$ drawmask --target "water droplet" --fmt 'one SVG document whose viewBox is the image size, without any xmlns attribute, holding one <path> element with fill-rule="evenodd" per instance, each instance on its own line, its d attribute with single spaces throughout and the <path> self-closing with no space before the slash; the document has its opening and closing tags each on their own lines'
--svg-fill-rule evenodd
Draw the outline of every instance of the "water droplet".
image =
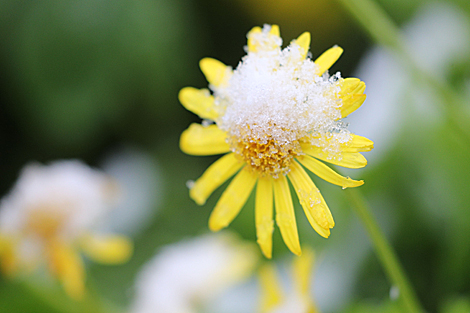
<svg viewBox="0 0 470 313">
<path fill-rule="evenodd" d="M 207 127 L 213 123 L 211 120 L 204 119 L 201 124 L 202 124 L 203 127 Z"/>
<path fill-rule="evenodd" d="M 192 189 L 194 187 L 195 183 L 193 180 L 188 180 L 186 183 L 186 187 L 190 189 Z"/>
<path fill-rule="evenodd" d="M 400 292 L 399 293 L 399 288 L 397 286 L 393 286 L 390 288 L 389 295 L 391 300 L 397 300 L 399 296 Z"/>
</svg>

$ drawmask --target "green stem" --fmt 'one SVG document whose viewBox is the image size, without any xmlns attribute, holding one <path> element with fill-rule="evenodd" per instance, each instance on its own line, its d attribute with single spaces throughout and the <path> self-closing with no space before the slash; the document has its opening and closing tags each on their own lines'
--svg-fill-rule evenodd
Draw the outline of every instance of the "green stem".
<svg viewBox="0 0 470 313">
<path fill-rule="evenodd" d="M 431 73 L 417 65 L 407 50 L 402 37 L 401 32 L 384 10 L 375 2 L 371 0 L 336 0 L 343 5 L 375 42 L 388 48 L 395 52 L 416 81 L 427 85 L 432 88 L 440 99 L 441 108 L 449 124 L 462 138 L 466 143 L 470 144 L 470 123 L 468 123 L 468 117 L 462 114 L 462 108 L 466 107 L 466 102 L 462 98 L 447 82 L 439 80 Z"/>
<path fill-rule="evenodd" d="M 411 285 L 404 272 L 393 249 L 387 240 L 373 216 L 360 190 L 356 188 L 351 188 L 346 191 L 356 211 L 364 225 L 374 246 L 377 255 L 391 283 L 399 289 L 399 300 L 401 300 L 406 311 L 411 313 L 424 312 Z"/>
</svg>

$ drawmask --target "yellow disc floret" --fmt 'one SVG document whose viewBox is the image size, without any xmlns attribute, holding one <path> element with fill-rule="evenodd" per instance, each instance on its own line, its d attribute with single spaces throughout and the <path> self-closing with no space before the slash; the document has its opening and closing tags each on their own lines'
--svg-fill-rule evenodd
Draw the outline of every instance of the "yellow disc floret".
<svg viewBox="0 0 470 313">
<path fill-rule="evenodd" d="M 229 138 L 229 143 L 233 151 L 238 155 L 249 165 L 252 170 L 257 172 L 262 176 L 270 175 L 274 178 L 278 178 L 279 174 L 286 175 L 289 171 L 290 165 L 294 158 L 302 153 L 299 141 L 293 141 L 285 143 L 280 143 L 267 134 L 265 137 L 261 139 L 250 137 L 241 138 L 233 137 Z"/>
</svg>

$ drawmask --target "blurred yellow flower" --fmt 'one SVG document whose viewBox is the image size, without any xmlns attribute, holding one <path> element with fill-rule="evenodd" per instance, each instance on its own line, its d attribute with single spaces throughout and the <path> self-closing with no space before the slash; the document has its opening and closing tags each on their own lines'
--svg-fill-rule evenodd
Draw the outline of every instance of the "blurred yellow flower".
<svg viewBox="0 0 470 313">
<path fill-rule="evenodd" d="M 47 166 L 36 164 L 26 166 L 13 189 L 0 203 L 0 257 L 3 274 L 12 275 L 31 272 L 45 263 L 51 273 L 62 283 L 67 294 L 74 299 L 80 299 L 85 291 L 85 273 L 83 261 L 78 251 L 81 251 L 92 260 L 102 263 L 115 264 L 127 261 L 132 254 L 133 246 L 128 238 L 118 235 L 100 234 L 93 232 L 92 227 L 107 211 L 116 196 L 116 187 L 111 179 L 78 161 L 59 161 Z"/>
<path fill-rule="evenodd" d="M 277 25 L 254 28 L 248 33 L 247 54 L 235 70 L 214 59 L 205 58 L 200 61 L 200 66 L 209 83 L 212 95 L 208 89 L 183 88 L 178 95 L 183 106 L 203 118 L 203 124 L 193 124 L 181 134 L 180 147 L 185 153 L 196 155 L 210 155 L 228 153 L 210 166 L 198 180 L 190 183 L 190 196 L 198 205 L 203 205 L 212 192 L 232 176 L 236 175 L 222 195 L 209 219 L 210 230 L 217 231 L 229 225 L 239 212 L 256 185 L 255 216 L 257 239 L 263 253 L 268 258 L 272 256 L 273 203 L 276 211 L 276 221 L 284 241 L 290 250 L 299 256 L 301 252 L 288 178 L 292 184 L 308 219 L 313 228 L 323 237 L 328 237 L 334 224 L 333 217 L 321 194 L 303 167 L 327 181 L 345 188 L 360 186 L 363 182 L 341 176 L 321 161 L 350 168 L 364 167 L 368 161 L 358 152 L 370 151 L 373 147 L 372 141 L 350 133 L 341 119 L 357 109 L 365 100 L 365 84 L 357 78 L 341 78 L 339 73 L 330 77 L 327 71 L 340 56 L 343 50 L 336 46 L 326 51 L 313 62 L 308 56 L 310 34 L 305 32 L 285 48 L 281 49 L 282 42 Z"/>
<path fill-rule="evenodd" d="M 285 292 L 276 270 L 272 264 L 267 264 L 260 268 L 259 277 L 261 292 L 261 304 L 260 313 L 315 313 L 319 312 L 314 302 L 310 293 L 310 287 L 314 262 L 314 254 L 312 250 L 307 249 L 300 258 L 296 258 L 293 262 L 292 267 L 292 279 L 293 285 L 290 292 Z"/>
</svg>

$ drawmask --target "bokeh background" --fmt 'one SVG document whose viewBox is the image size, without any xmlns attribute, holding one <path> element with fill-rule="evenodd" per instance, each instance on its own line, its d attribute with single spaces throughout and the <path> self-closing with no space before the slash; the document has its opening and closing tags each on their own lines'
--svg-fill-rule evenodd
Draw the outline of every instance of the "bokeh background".
<svg viewBox="0 0 470 313">
<path fill-rule="evenodd" d="M 370 164 L 363 170 L 342 172 L 367 182 L 361 188 L 395 249 L 427 312 L 470 312 L 470 141 L 456 131 L 445 115 L 447 104 L 432 87 L 416 79 L 398 56 L 374 42 L 340 3 L 332 0 L 243 0 L 227 1 L 205 0 L 121 0 L 41 1 L 1 0 L 0 8 L 0 195 L 8 193 L 24 164 L 33 161 L 47 163 L 54 160 L 76 158 L 119 177 L 131 188 L 134 198 L 102 227 L 120 230 L 131 235 L 135 242 L 135 254 L 128 264 L 113 267 L 88 264 L 88 279 L 97 297 L 124 309 L 132 299 L 134 279 L 140 268 L 164 245 L 208 232 L 207 219 L 224 187 L 217 191 L 202 208 L 189 199 L 186 181 L 197 178 L 218 157 L 198 157 L 183 155 L 178 146 L 179 135 L 192 122 L 199 122 L 198 118 L 179 105 L 177 93 L 184 86 L 206 87 L 207 83 L 197 65 L 201 58 L 211 56 L 235 68 L 245 52 L 246 34 L 254 25 L 279 24 L 285 45 L 306 30 L 312 34 L 311 52 L 314 58 L 337 43 L 346 51 L 329 72 L 341 71 L 343 77 L 357 76 L 366 82 L 368 99 L 347 121 L 351 130 L 375 141 L 375 150 L 366 154 Z M 327 241 L 312 230 L 297 204 L 301 244 L 312 246 L 318 254 L 313 294 L 323 312 L 395 312 L 389 284 L 370 244 L 368 237 L 341 189 L 314 178 L 330 207 L 337 223 Z M 463 121 L 470 124 L 470 3 L 465 0 L 428 1 L 424 0 L 376 0 L 400 30 L 413 61 L 460 97 L 462 105 L 454 108 Z M 62 312 L 17 281 L 0 277 L 0 312 Z M 255 241 L 253 205 L 255 200 L 251 199 L 230 227 L 247 240 Z M 274 259 L 283 260 L 289 253 L 275 230 Z M 71 301 L 59 292 L 58 301 Z"/>
</svg>

